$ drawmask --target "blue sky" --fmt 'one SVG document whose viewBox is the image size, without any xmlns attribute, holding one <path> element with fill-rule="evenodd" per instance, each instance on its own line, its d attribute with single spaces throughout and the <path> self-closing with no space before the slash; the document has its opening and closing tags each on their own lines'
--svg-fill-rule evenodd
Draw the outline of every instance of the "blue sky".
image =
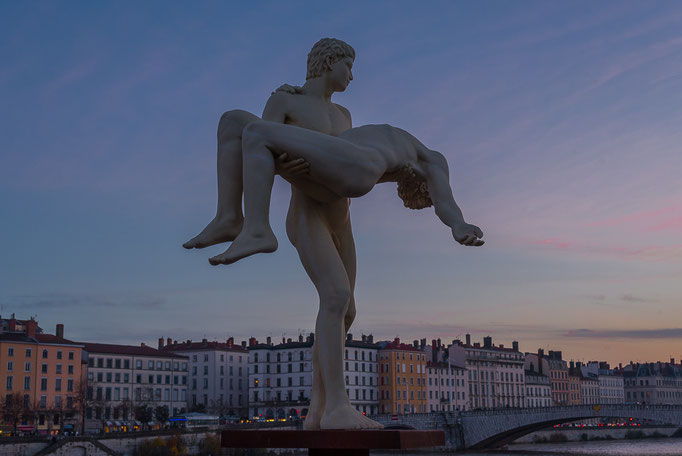
<svg viewBox="0 0 682 456">
<path fill-rule="evenodd" d="M 430 209 L 415 212 L 403 208 L 392 184 L 384 184 L 351 205 L 358 252 L 358 318 L 353 333 L 372 332 L 378 338 L 457 338 L 470 331 L 476 341 L 489 334 L 500 344 L 520 340 L 522 350 L 563 349 L 568 358 L 618 361 L 682 358 L 682 126 L 682 7 L 676 2 L 408 2 L 262 2 L 252 5 L 223 2 L 68 2 L 3 2 L 0 7 L 0 234 L 5 241 L 0 258 L 0 313 L 38 316 L 41 326 L 51 330 L 58 321 L 66 324 L 66 335 L 75 339 L 150 344 L 157 338 L 293 337 L 312 328 L 318 299 L 282 229 L 290 190 L 277 181 L 270 214 L 281 247 L 275 254 L 257 256 L 228 267 L 212 268 L 206 260 L 225 246 L 189 252 L 179 246 L 208 223 L 215 211 L 215 130 L 220 113 L 236 107 L 260 114 L 270 92 L 282 83 L 303 84 L 307 52 L 316 40 L 327 35 L 348 41 L 357 51 L 353 83 L 334 99 L 350 109 L 355 125 L 387 123 L 404 128 L 449 158 L 453 191 L 468 220 L 483 228 L 487 245 L 477 250 L 456 245 Z"/>
</svg>

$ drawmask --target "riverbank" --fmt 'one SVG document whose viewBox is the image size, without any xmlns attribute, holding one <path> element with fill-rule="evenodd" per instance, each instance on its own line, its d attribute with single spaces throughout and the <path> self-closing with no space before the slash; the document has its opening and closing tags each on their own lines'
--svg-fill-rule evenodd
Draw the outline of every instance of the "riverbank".
<svg viewBox="0 0 682 456">
<path fill-rule="evenodd" d="M 616 427 L 578 428 L 561 428 L 539 431 L 529 434 L 518 439 L 510 445 L 510 449 L 513 445 L 522 444 L 555 443 L 589 441 L 612 440 L 624 440 L 648 438 L 664 438 L 674 436 L 681 436 L 677 427 L 667 426 L 650 427 Z"/>
</svg>

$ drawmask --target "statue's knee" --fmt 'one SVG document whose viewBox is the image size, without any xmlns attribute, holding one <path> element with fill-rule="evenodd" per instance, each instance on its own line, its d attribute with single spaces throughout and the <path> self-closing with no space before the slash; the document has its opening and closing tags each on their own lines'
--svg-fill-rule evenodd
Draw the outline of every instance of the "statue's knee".
<svg viewBox="0 0 682 456">
<path fill-rule="evenodd" d="M 247 147 L 260 145 L 264 142 L 265 138 L 261 126 L 259 122 L 252 122 L 245 126 L 242 131 L 242 140 L 243 144 Z"/>
<path fill-rule="evenodd" d="M 252 115 L 245 111 L 239 110 L 232 110 L 223 113 L 219 121 L 218 128 L 218 138 L 223 139 L 236 138 L 240 136 L 244 128 L 251 120 L 250 118 Z"/>
<path fill-rule="evenodd" d="M 350 290 L 341 288 L 323 294 L 321 297 L 321 308 L 326 312 L 336 317 L 340 317 L 345 319 L 351 296 Z"/>
</svg>

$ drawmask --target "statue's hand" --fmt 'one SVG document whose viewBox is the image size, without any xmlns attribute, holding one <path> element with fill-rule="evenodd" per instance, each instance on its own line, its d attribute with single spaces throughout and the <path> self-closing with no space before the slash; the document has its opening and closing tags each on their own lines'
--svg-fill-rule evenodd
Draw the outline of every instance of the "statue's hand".
<svg viewBox="0 0 682 456">
<path fill-rule="evenodd" d="M 481 229 L 474 225 L 463 222 L 452 227 L 452 233 L 455 240 L 459 243 L 466 246 L 480 246 L 484 244 L 484 240 L 479 239 L 483 237 L 483 233 Z"/>
<path fill-rule="evenodd" d="M 302 158 L 296 159 L 290 159 L 286 153 L 283 153 L 277 157 L 276 164 L 276 172 L 285 179 L 295 178 L 309 173 L 309 163 Z"/>
<path fill-rule="evenodd" d="M 302 88 L 298 86 L 293 86 L 288 84 L 284 84 L 271 93 L 273 94 L 277 92 L 283 92 L 291 94 L 298 94 L 302 93 Z"/>
</svg>

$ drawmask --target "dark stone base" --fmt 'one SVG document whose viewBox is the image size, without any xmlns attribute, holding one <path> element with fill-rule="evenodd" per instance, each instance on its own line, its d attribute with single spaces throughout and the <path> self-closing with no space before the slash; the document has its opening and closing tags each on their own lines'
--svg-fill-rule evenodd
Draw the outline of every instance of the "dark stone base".
<svg viewBox="0 0 682 456">
<path fill-rule="evenodd" d="M 221 445 L 225 448 L 308 448 L 310 456 L 368 456 L 370 449 L 385 450 L 393 450 L 432 447 L 445 445 L 445 432 L 440 430 L 290 430 L 223 430 L 221 438 Z"/>
</svg>

